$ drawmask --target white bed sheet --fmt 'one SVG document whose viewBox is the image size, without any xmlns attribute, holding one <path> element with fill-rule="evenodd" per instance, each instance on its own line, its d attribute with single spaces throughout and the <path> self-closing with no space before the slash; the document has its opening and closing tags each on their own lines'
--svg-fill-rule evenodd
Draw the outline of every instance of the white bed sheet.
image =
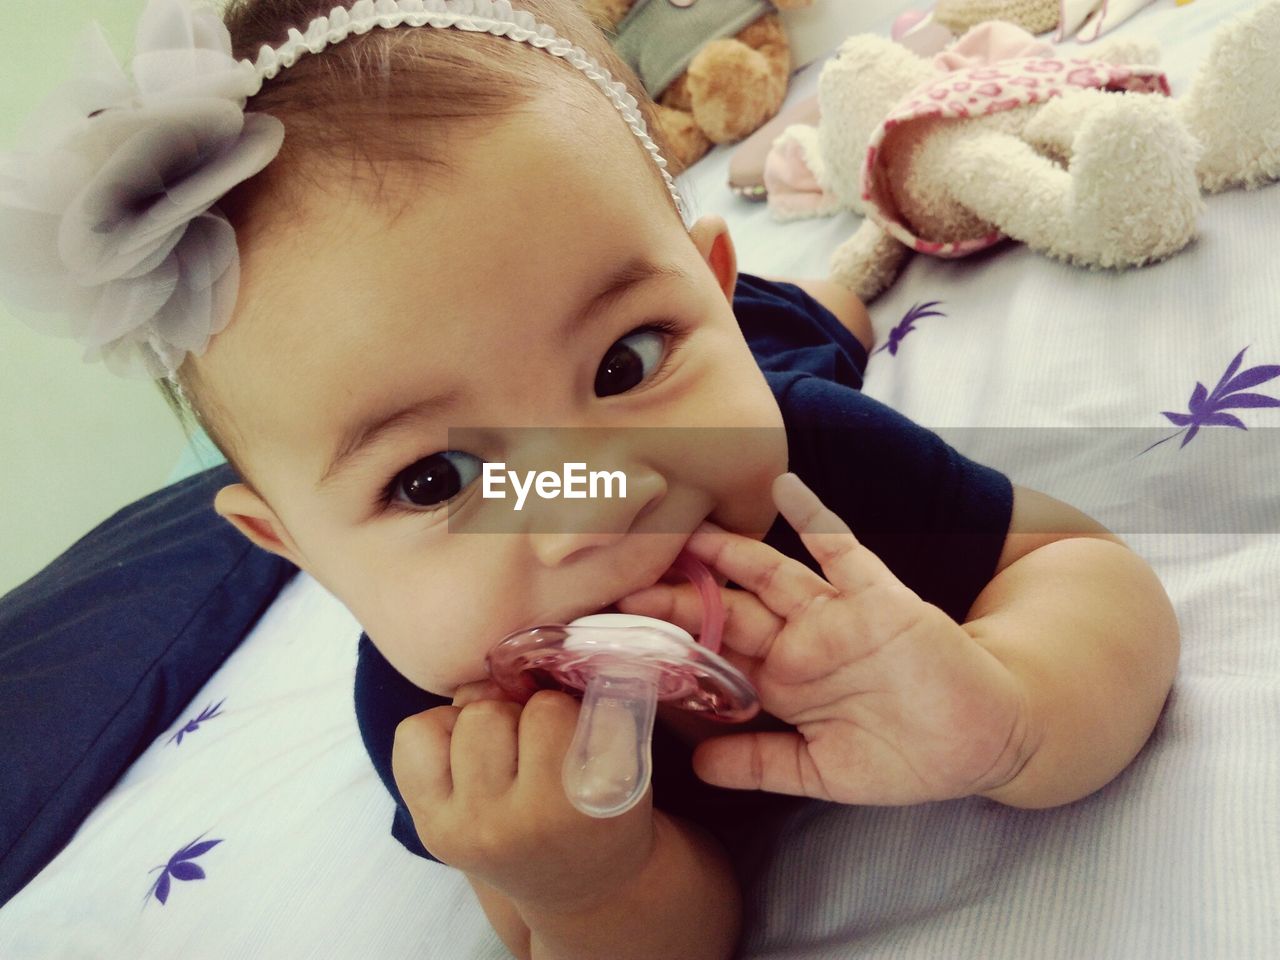
<svg viewBox="0 0 1280 960">
<path fill-rule="evenodd" d="M 1175 690 L 1154 738 L 1130 769 L 1095 796 L 1058 810 L 1029 812 L 971 800 L 890 810 L 811 804 L 786 824 L 768 869 L 747 895 L 749 921 L 743 953 L 748 958 L 1271 958 L 1280 953 L 1280 643 L 1280 409 L 1237 410 L 1250 431 L 1209 426 L 1188 444 L 1141 449 L 1176 430 L 1160 411 L 1184 411 L 1195 382 L 1211 387 L 1244 346 L 1244 367 L 1280 363 L 1280 261 L 1268 247 L 1280 232 L 1280 187 L 1210 198 L 1200 240 L 1168 263 L 1122 274 L 1087 273 L 1010 246 L 960 263 L 914 259 L 899 282 L 871 308 L 879 343 L 916 303 L 935 301 L 945 316 L 921 319 L 893 353 L 880 351 L 871 360 L 865 389 L 1024 483 L 1070 499 L 1122 531 L 1159 572 L 1183 622 L 1184 652 Z M 350 703 L 358 626 L 341 606 L 309 578 L 294 580 L 171 731 L 152 745 L 87 820 L 68 847 L 0 912 L 0 958 L 156 957 L 421 958 L 496 960 L 506 956 L 458 873 L 411 857 L 387 832 L 393 807 L 363 752 Z M 822 276 L 829 252 L 857 226 L 853 216 L 781 226 L 724 190 L 728 151 L 718 151 L 691 172 L 694 208 L 729 219 L 743 270 L 773 275 Z M 1204 0 L 1180 7 L 1156 2 L 1118 32 L 1160 38 L 1175 91 L 1185 90 L 1213 22 L 1252 5 L 1248 0 Z M 812 69 L 795 83 L 793 98 L 813 90 Z M 166 873 L 171 883 L 163 905 L 152 885 Z M 1280 396 L 1280 379 L 1254 389 Z"/>
</svg>

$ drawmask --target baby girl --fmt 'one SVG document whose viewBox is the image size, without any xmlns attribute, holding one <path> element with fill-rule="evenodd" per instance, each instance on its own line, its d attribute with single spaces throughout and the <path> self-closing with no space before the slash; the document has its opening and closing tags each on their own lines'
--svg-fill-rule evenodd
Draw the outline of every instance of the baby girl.
<svg viewBox="0 0 1280 960">
<path fill-rule="evenodd" d="M 180 0 L 153 0 L 142 25 L 135 92 L 101 92 L 124 79 L 102 73 L 53 150 L 89 143 L 77 183 L 90 183 L 49 226 L 52 164 L 34 148 L 0 193 L 0 234 L 4 274 L 75 316 L 79 338 L 115 367 L 147 371 L 219 443 L 241 480 L 218 493 L 215 509 L 256 544 L 295 563 L 340 598 L 364 626 L 355 701 L 369 754 L 399 804 L 394 834 L 410 849 L 465 871 L 496 931 L 516 956 L 544 958 L 713 958 L 732 954 L 741 923 L 732 794 L 706 785 L 863 804 L 907 804 L 979 795 L 1022 808 L 1071 803 L 1107 783 L 1132 760 L 1151 732 L 1174 676 L 1179 634 L 1168 600 L 1147 565 L 1089 517 L 973 462 L 859 391 L 872 331 L 860 303 L 829 283 L 789 284 L 740 275 L 724 221 L 705 216 L 690 225 L 629 72 L 571 0 L 379 0 L 330 11 L 331 0 L 235 0 L 223 21 Z M 593 820 L 569 805 L 559 775 L 580 707 L 569 695 L 545 690 L 522 705 L 503 699 L 486 676 L 486 654 L 513 630 L 615 608 L 699 629 L 696 593 L 664 577 L 684 549 L 736 586 L 723 589 L 728 656 L 755 682 L 769 722 L 744 731 L 672 719 L 651 796 L 621 816 Z M 626 498 L 497 500 L 483 496 L 483 464 L 501 462 L 518 471 L 579 462 L 625 474 Z"/>
</svg>

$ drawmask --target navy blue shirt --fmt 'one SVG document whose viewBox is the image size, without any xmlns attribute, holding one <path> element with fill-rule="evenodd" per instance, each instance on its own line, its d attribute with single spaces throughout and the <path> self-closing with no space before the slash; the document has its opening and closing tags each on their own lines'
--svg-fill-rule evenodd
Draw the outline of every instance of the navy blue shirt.
<svg viewBox="0 0 1280 960">
<path fill-rule="evenodd" d="M 994 574 L 1012 512 L 1012 487 L 1005 475 L 967 459 L 935 435 L 860 392 L 868 354 L 830 312 L 794 285 L 773 283 L 743 274 L 735 290 L 734 310 L 742 331 L 778 403 L 787 434 L 790 467 L 908 587 L 959 621 Z M 390 765 L 395 728 L 405 717 L 452 702 L 419 689 L 396 672 L 365 635 L 360 639 L 354 701 L 362 737 L 378 774 L 398 804 L 391 831 L 411 852 L 428 857 L 395 784 Z M 746 830 L 759 834 L 761 819 L 780 809 L 775 797 L 712 788 L 697 780 L 689 767 L 690 750 L 659 724 L 654 737 L 654 803 L 662 810 L 703 823 L 732 845 Z M 821 572 L 786 521 L 780 517 L 765 537 L 767 544 Z"/>
</svg>

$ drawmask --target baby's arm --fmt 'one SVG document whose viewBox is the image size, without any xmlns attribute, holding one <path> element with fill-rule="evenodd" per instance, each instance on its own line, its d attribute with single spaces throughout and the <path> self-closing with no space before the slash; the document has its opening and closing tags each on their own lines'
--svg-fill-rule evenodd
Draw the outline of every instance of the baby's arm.
<svg viewBox="0 0 1280 960">
<path fill-rule="evenodd" d="M 1013 523 L 993 579 L 977 598 L 964 625 L 965 631 L 1009 669 L 1023 687 L 1028 705 L 1022 765 L 1007 782 L 984 793 L 990 798 L 1018 807 L 1045 807 L 1073 801 L 1105 785 L 1132 760 L 1151 733 L 1175 676 L 1180 634 L 1171 603 L 1151 569 L 1117 538 L 1072 508 L 1027 488 L 1015 488 Z"/>
<path fill-rule="evenodd" d="M 787 283 L 797 286 L 831 312 L 840 322 L 863 346 L 869 354 L 874 347 L 875 335 L 865 304 L 845 286 L 828 280 L 765 278 L 777 283 Z"/>
<path fill-rule="evenodd" d="M 994 577 L 979 595 L 964 625 L 914 594 L 792 474 L 775 481 L 775 502 L 821 567 L 826 579 L 763 543 L 708 526 L 691 537 L 687 549 L 743 589 L 723 591 L 727 612 L 724 646 L 757 685 L 763 706 L 794 730 L 721 736 L 699 745 L 694 760 L 699 777 L 721 786 L 762 789 L 857 804 L 906 804 L 980 794 L 1017 807 L 1045 807 L 1077 800 L 1107 783 L 1134 757 L 1151 732 L 1174 677 L 1179 633 L 1170 603 L 1151 570 L 1114 537 L 1074 509 L 1033 491 L 1017 488 L 1012 527 Z M 623 599 L 621 609 L 695 627 L 701 606 L 690 589 L 660 584 Z"/>
<path fill-rule="evenodd" d="M 651 795 L 621 816 L 596 820 L 575 810 L 565 797 L 560 771 L 575 730 L 579 705 L 565 694 L 541 692 L 524 705 L 487 699 L 429 710 L 406 719 L 397 728 L 393 750 L 394 777 L 425 847 L 468 876 L 495 930 L 521 960 L 647 960 L 656 956 L 684 960 L 726 960 L 736 945 L 741 909 L 737 884 L 722 849 L 704 833 L 651 808 Z"/>
<path fill-rule="evenodd" d="M 473 877 L 469 877 L 481 905 L 498 935 L 519 960 L 540 960 L 566 958 L 670 958 L 674 960 L 730 957 L 737 939 L 741 914 L 740 892 L 722 850 L 695 826 L 655 813 L 656 847 L 647 867 L 626 890 L 593 907 L 585 903 L 558 910 L 541 910 L 535 906 L 524 908 L 494 888 Z"/>
</svg>

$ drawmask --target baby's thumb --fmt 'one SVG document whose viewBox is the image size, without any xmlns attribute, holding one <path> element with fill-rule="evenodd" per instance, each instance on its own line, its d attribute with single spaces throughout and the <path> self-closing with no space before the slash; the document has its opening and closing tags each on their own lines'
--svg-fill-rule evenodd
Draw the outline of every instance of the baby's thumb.
<svg viewBox="0 0 1280 960">
<path fill-rule="evenodd" d="M 755 790 L 820 799 L 831 799 L 808 752 L 804 738 L 796 733 L 768 732 L 739 734 L 717 737 L 703 742 L 696 748 L 693 759 L 694 771 L 700 779 L 712 785 L 736 789 Z"/>
<path fill-rule="evenodd" d="M 695 590 L 688 584 L 678 585 L 657 584 L 640 590 L 621 599 L 618 603 L 619 610 L 624 613 L 655 618 L 680 627 L 695 636 L 701 628 L 702 608 L 701 599 Z"/>
</svg>

